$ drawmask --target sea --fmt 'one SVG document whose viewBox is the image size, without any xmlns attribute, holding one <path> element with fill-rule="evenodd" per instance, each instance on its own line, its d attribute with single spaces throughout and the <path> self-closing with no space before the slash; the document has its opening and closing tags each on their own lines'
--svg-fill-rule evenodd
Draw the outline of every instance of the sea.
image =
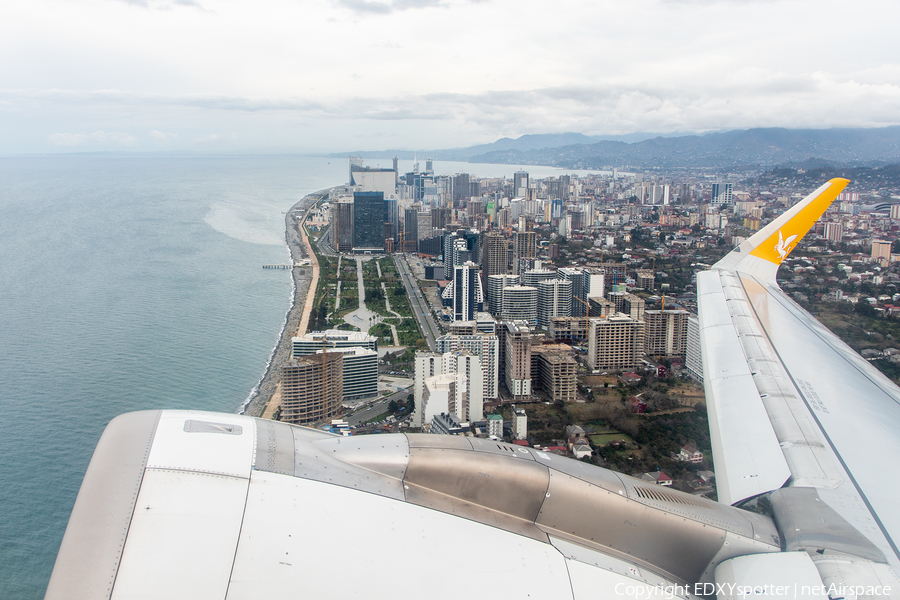
<svg viewBox="0 0 900 600">
<path fill-rule="evenodd" d="M 348 181 L 348 159 L 295 156 L 202 156 L 78 154 L 0 157 L 0 600 L 42 599 L 72 506 L 94 448 L 106 424 L 118 414 L 143 409 L 191 409 L 239 412 L 262 376 L 282 330 L 293 292 L 289 270 L 263 269 L 263 265 L 290 262 L 284 239 L 284 213 L 307 194 Z M 510 176 L 522 168 L 536 177 L 578 172 L 545 167 L 435 162 L 437 174 L 464 172 L 481 177 Z M 400 173 L 412 170 L 412 161 L 400 161 Z"/>
</svg>

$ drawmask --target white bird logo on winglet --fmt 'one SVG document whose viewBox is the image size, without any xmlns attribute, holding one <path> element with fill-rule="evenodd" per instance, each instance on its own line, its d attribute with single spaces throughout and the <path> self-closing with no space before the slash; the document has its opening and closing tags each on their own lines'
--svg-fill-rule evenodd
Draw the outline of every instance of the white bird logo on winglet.
<svg viewBox="0 0 900 600">
<path fill-rule="evenodd" d="M 779 229 L 779 238 L 777 243 L 774 249 L 779 255 L 781 260 L 783 261 L 790 250 L 790 245 L 799 235 L 795 235 L 789 236 L 786 241 L 783 238 L 782 233 Z"/>
</svg>

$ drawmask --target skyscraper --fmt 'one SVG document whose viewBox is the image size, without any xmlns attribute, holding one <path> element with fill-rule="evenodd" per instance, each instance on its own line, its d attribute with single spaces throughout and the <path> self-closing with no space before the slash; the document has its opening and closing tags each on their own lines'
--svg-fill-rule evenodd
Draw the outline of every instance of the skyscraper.
<svg viewBox="0 0 900 600">
<path fill-rule="evenodd" d="M 537 239 L 535 231 L 519 231 L 514 233 L 514 260 L 513 262 L 514 272 L 518 274 L 520 259 L 527 258 L 535 258 L 537 255 Z"/>
<path fill-rule="evenodd" d="M 515 320 L 522 320 L 530 326 L 534 326 L 537 321 L 537 293 L 538 291 L 536 287 L 515 285 L 503 288 L 501 313 L 501 317 L 504 321 Z"/>
<path fill-rule="evenodd" d="M 324 356 L 320 354 L 289 359 L 282 368 L 282 398 L 280 420 L 294 424 L 309 424 L 323 421 L 339 416 L 342 411 L 343 383 L 343 355 L 338 352 L 327 352 Z"/>
<path fill-rule="evenodd" d="M 496 233 L 488 233 L 484 235 L 482 245 L 482 266 L 485 277 L 490 277 L 491 275 L 506 274 L 508 261 L 508 243 L 506 239 L 503 235 Z"/>
<path fill-rule="evenodd" d="M 491 314 L 496 316 L 500 314 L 502 309 L 502 297 L 503 289 L 509 286 L 518 285 L 520 278 L 516 275 L 492 275 L 487 278 L 487 285 L 488 309 Z"/>
<path fill-rule="evenodd" d="M 602 297 L 604 290 L 604 276 L 602 272 L 596 269 L 591 270 L 580 268 L 566 267 L 557 270 L 557 278 L 572 281 L 572 316 L 585 316 L 587 308 L 588 297 Z"/>
<path fill-rule="evenodd" d="M 480 357 L 483 377 L 482 389 L 485 400 L 497 399 L 498 395 L 499 338 L 495 335 L 474 332 L 463 334 L 449 334 L 439 337 L 436 341 L 436 351 L 440 353 L 454 352 L 465 350 Z"/>
<path fill-rule="evenodd" d="M 353 203 L 349 202 L 338 202 L 334 205 L 335 213 L 335 225 L 333 233 L 335 248 L 338 252 L 351 252 L 353 248 Z"/>
<path fill-rule="evenodd" d="M 524 171 L 519 171 L 514 173 L 513 194 L 514 197 L 522 198 L 526 198 L 528 193 L 527 191 L 529 186 L 529 173 Z"/>
<path fill-rule="evenodd" d="M 506 345 L 505 360 L 505 382 L 508 390 L 515 402 L 530 400 L 531 392 L 531 332 L 527 324 L 522 321 L 507 321 L 505 340 Z"/>
<path fill-rule="evenodd" d="M 392 224 L 393 238 L 396 242 L 400 230 L 400 223 L 398 203 L 396 199 L 393 198 L 384 200 L 384 222 Z"/>
<path fill-rule="evenodd" d="M 593 370 L 608 370 L 631 369 L 637 367 L 640 363 L 641 353 L 644 346 L 644 323 L 621 313 L 615 313 L 606 318 L 590 318 L 589 322 L 588 361 L 589 367 Z"/>
<path fill-rule="evenodd" d="M 687 333 L 689 313 L 684 310 L 646 310 L 644 314 L 645 332 L 644 352 L 649 355 L 676 356 L 685 356 L 687 343 Z"/>
<path fill-rule="evenodd" d="M 353 247 L 354 251 L 383 251 L 383 227 L 385 212 L 383 192 L 354 192 L 353 225 Z"/>
<path fill-rule="evenodd" d="M 404 210 L 403 237 L 403 252 L 413 252 L 417 249 L 418 233 L 418 210 L 415 208 L 407 208 Z"/>
<path fill-rule="evenodd" d="M 470 262 L 454 266 L 453 281 L 453 321 L 472 321 L 479 304 L 483 305 L 483 294 L 479 293 L 481 286 L 477 268 L 473 263 Z"/>
<path fill-rule="evenodd" d="M 546 330 L 549 326 L 551 318 L 559 316 L 571 316 L 572 308 L 572 282 L 568 280 L 556 279 L 541 281 L 538 285 L 538 325 Z"/>
<path fill-rule="evenodd" d="M 712 204 L 732 204 L 733 187 L 733 183 L 724 183 L 721 182 L 712 184 L 711 201 Z"/>
</svg>

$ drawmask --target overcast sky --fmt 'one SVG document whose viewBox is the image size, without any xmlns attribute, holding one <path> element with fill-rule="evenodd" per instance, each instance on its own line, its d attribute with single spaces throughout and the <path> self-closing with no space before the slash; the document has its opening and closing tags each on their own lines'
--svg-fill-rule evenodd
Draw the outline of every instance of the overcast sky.
<svg viewBox="0 0 900 600">
<path fill-rule="evenodd" d="M 900 3 L 895 0 L 612 0 L 535 2 L 530 0 L 33 0 L 3 3 L 0 17 L 0 153 L 118 150 L 289 152 L 449 148 L 534 133 L 579 132 L 596 135 L 711 131 L 757 127 L 875 127 L 900 124 Z"/>
</svg>

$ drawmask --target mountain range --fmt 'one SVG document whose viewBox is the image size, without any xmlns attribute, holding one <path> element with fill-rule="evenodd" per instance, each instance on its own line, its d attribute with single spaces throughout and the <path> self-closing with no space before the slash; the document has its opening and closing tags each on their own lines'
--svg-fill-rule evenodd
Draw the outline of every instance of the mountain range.
<svg viewBox="0 0 900 600">
<path fill-rule="evenodd" d="M 493 143 L 453 149 L 414 151 L 391 150 L 349 153 L 364 158 L 414 158 L 482 163 L 547 165 L 575 169 L 632 168 L 729 168 L 791 166 L 876 165 L 900 162 L 900 125 L 882 128 L 800 129 L 760 128 L 693 135 L 674 135 L 634 134 L 627 136 L 589 136 L 579 133 L 524 135 L 518 138 L 502 138 Z M 331 157 L 346 157 L 347 153 L 330 154 Z"/>
</svg>

